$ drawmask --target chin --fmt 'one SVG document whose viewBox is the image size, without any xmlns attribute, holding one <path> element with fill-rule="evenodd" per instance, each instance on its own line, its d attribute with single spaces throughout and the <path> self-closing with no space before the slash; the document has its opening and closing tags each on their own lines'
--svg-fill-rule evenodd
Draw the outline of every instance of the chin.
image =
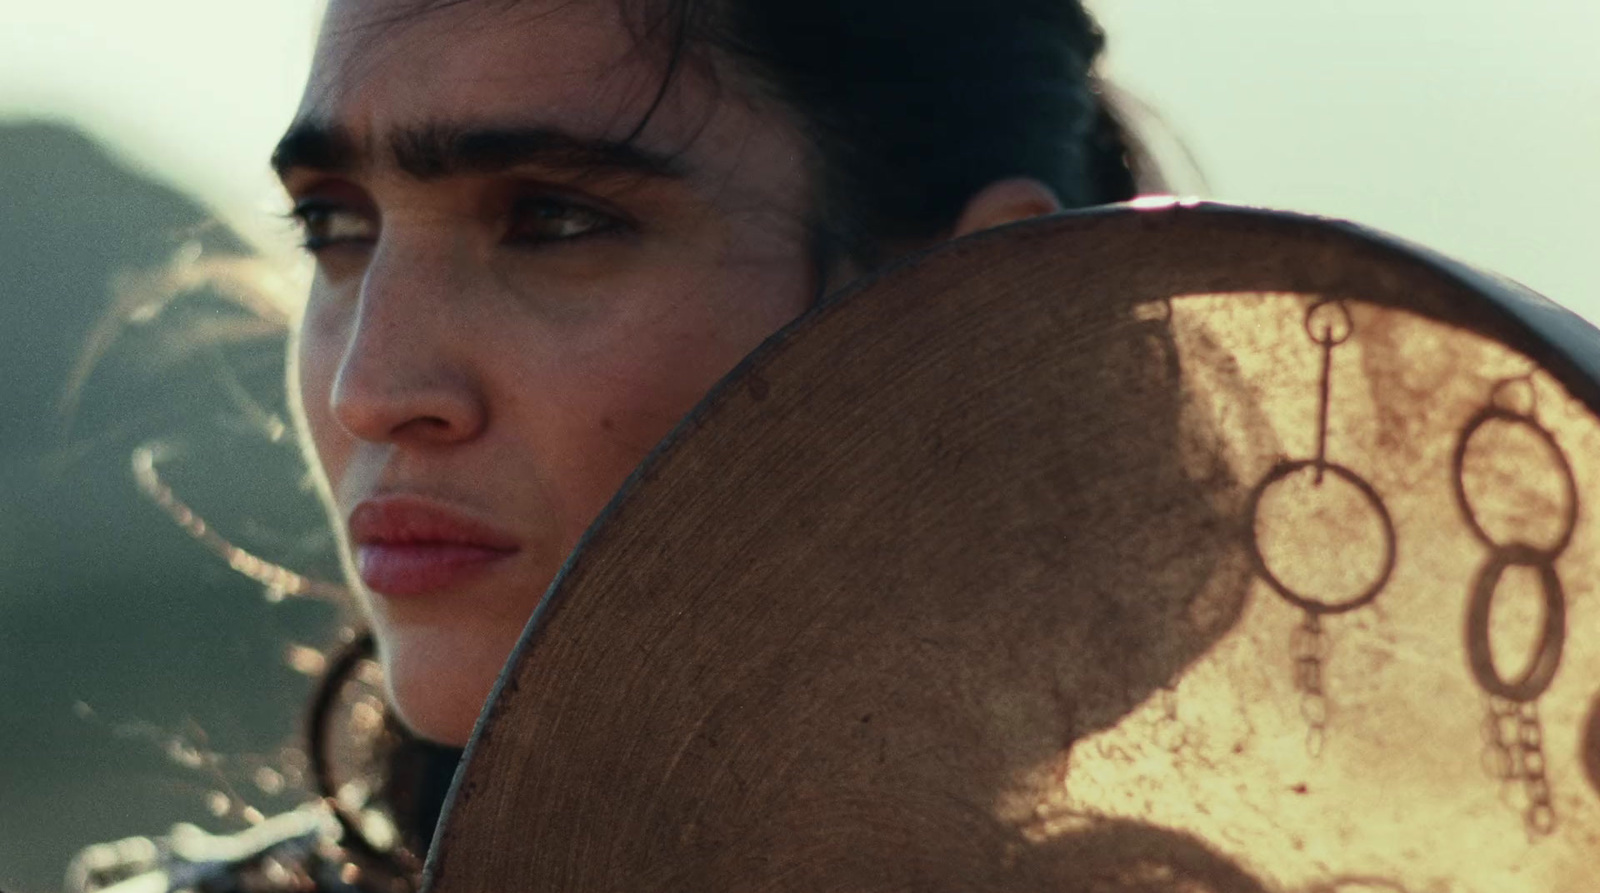
<svg viewBox="0 0 1600 893">
<path fill-rule="evenodd" d="M 458 747 L 465 746 L 521 630 L 498 635 L 477 631 L 449 629 L 413 629 L 397 628 L 379 632 L 379 657 L 384 673 L 388 699 L 401 722 L 417 736 L 442 745 Z"/>
</svg>

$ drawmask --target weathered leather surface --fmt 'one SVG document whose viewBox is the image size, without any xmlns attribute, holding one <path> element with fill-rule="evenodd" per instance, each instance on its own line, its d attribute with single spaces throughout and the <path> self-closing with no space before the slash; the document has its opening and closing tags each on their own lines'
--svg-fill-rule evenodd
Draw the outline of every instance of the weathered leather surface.
<svg viewBox="0 0 1600 893">
<path fill-rule="evenodd" d="M 430 891 L 1226 891 L 1540 893 L 1593 890 L 1600 842 L 1600 536 L 1589 502 L 1600 495 L 1600 336 L 1584 322 L 1507 284 L 1347 223 L 1206 205 L 1065 215 L 976 236 L 911 260 L 821 307 L 778 335 L 721 384 L 626 484 L 549 590 L 481 723 L 429 865 Z"/>
</svg>

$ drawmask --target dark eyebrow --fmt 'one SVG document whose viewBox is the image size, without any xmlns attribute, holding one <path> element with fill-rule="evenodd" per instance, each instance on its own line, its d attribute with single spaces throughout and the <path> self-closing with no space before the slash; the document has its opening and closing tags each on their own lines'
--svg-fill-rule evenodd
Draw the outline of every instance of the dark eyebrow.
<svg viewBox="0 0 1600 893">
<path fill-rule="evenodd" d="M 391 134 L 387 142 L 393 164 L 414 178 L 427 180 L 466 175 L 490 175 L 526 164 L 583 174 L 630 174 L 658 178 L 680 178 L 684 175 L 676 158 L 621 141 L 583 137 L 548 127 L 465 127 L 441 122 L 407 127 Z M 281 178 L 297 167 L 343 174 L 371 161 L 347 132 L 333 125 L 308 120 L 293 124 L 272 154 L 272 165 Z"/>
<path fill-rule="evenodd" d="M 357 166 L 360 153 L 354 142 L 344 130 L 318 121 L 301 120 L 294 123 L 280 140 L 271 155 L 271 166 L 280 178 L 284 178 L 292 170 L 300 168 L 336 173 L 347 172 Z"/>
</svg>

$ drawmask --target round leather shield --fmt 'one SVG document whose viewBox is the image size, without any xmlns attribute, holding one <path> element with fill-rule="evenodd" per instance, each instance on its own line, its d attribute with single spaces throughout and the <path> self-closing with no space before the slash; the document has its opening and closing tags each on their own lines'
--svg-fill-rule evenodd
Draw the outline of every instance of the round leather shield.
<svg viewBox="0 0 1600 893">
<path fill-rule="evenodd" d="M 1349 224 L 1212 205 L 1171 205 L 1062 215 L 977 235 L 911 259 L 815 309 L 752 354 L 643 464 L 578 548 L 538 609 L 480 724 L 428 867 L 432 893 L 627 891 L 1130 891 L 1174 893 L 1580 893 L 1594 888 L 1600 855 L 1600 532 L 1589 502 L 1600 495 L 1600 336 L 1585 323 L 1519 288 Z"/>
</svg>

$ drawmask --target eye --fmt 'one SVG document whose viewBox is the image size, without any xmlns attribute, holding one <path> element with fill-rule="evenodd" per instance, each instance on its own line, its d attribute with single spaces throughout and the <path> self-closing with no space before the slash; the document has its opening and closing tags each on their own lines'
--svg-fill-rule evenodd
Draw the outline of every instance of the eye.
<svg viewBox="0 0 1600 893">
<path fill-rule="evenodd" d="M 529 245 L 568 240 L 586 236 L 617 231 L 624 226 L 623 222 L 613 215 L 558 197 L 544 196 L 520 199 L 512 206 L 506 241 L 513 244 Z"/>
<path fill-rule="evenodd" d="M 322 199 L 307 199 L 296 203 L 290 215 L 300 224 L 303 244 L 308 251 L 317 252 L 337 245 L 370 243 L 376 239 L 378 225 L 370 216 Z"/>
</svg>

